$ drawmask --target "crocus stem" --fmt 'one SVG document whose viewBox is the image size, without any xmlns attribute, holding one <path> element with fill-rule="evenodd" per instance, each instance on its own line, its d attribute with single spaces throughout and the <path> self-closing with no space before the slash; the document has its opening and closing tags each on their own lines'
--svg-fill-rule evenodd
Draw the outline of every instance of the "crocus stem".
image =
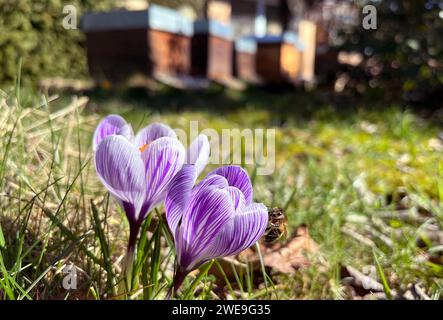
<svg viewBox="0 0 443 320">
<path fill-rule="evenodd" d="M 130 226 L 130 232 L 127 250 L 129 254 L 129 252 L 134 252 L 135 250 L 136 243 L 138 234 L 139 232 L 140 226 L 139 224 L 131 223 Z"/>
<path fill-rule="evenodd" d="M 177 270 L 174 277 L 173 283 L 168 291 L 166 298 L 167 299 L 169 300 L 170 299 L 176 294 L 178 290 L 181 286 L 183 282 L 186 277 L 187 273 L 180 270 Z"/>
<path fill-rule="evenodd" d="M 122 296 L 128 296 L 132 290 L 131 286 L 132 278 L 132 272 L 134 257 L 134 250 L 132 249 L 128 251 L 123 259 L 121 278 L 119 282 L 119 285 L 118 294 Z"/>
<path fill-rule="evenodd" d="M 130 231 L 129 240 L 127 248 L 127 252 L 123 263 L 122 274 L 124 279 L 122 281 L 125 286 L 125 291 L 128 295 L 132 291 L 133 283 L 133 267 L 135 256 L 136 241 L 139 232 L 140 226 L 136 224 L 130 224 Z"/>
</svg>

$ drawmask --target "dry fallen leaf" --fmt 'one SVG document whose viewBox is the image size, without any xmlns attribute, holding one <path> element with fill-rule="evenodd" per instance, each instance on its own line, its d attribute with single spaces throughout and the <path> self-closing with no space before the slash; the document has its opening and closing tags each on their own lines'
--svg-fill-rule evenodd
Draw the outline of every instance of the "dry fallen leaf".
<svg viewBox="0 0 443 320">
<path fill-rule="evenodd" d="M 273 271 L 286 274 L 290 274 L 300 268 L 307 268 L 310 264 L 308 255 L 318 251 L 318 246 L 310 237 L 307 228 L 303 226 L 298 228 L 295 236 L 284 243 L 278 243 L 270 247 L 267 247 L 261 244 L 261 249 L 265 266 L 271 268 Z M 254 252 L 253 259 L 249 256 L 252 250 L 250 249 L 240 254 L 239 259 L 242 260 L 248 257 L 248 260 L 255 260 L 259 263 L 259 259 L 257 253 Z"/>
<path fill-rule="evenodd" d="M 262 254 L 265 267 L 275 273 L 291 274 L 300 268 L 305 268 L 309 266 L 310 262 L 308 255 L 318 251 L 318 246 L 310 237 L 307 228 L 303 226 L 298 228 L 295 236 L 288 240 L 282 243 L 278 241 L 275 245 L 267 246 L 260 243 L 260 249 Z M 228 257 L 223 259 L 219 259 L 219 262 L 222 267 L 224 272 L 229 280 L 235 281 L 234 269 L 239 274 L 246 272 L 249 265 L 255 271 L 261 272 L 260 258 L 255 245 L 239 254 L 237 257 Z M 213 266 L 209 273 L 216 275 L 220 279 L 224 278 L 217 266 Z"/>
</svg>

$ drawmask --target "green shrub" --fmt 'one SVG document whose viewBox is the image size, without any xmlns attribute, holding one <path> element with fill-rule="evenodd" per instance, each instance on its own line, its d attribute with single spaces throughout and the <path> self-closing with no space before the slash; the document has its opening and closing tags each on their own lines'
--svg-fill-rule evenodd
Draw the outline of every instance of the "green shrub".
<svg viewBox="0 0 443 320">
<path fill-rule="evenodd" d="M 426 105 L 442 106 L 443 72 L 443 66 L 441 62 L 443 58 L 443 43 L 442 39 L 443 25 L 443 0 L 420 1 L 412 0 L 399 1 L 395 0 L 385 0 L 378 3 L 377 8 L 377 21 L 378 25 L 376 30 L 365 30 L 359 26 L 347 35 L 344 49 L 360 52 L 366 57 L 366 61 L 363 65 L 363 72 L 358 79 L 356 72 L 352 76 L 356 87 L 365 94 L 371 88 L 382 89 L 384 100 L 389 97 L 400 98 L 414 102 L 422 102 Z"/>
<path fill-rule="evenodd" d="M 7 83 L 13 81 L 17 74 L 18 59 L 22 58 L 22 71 L 24 79 L 33 80 L 51 76 L 61 76 L 71 78 L 83 77 L 87 75 L 86 58 L 84 50 L 84 37 L 80 29 L 80 19 L 85 10 L 96 10 L 109 8 L 113 6 L 115 0 L 102 0 L 98 1 L 90 0 L 0 0 L 0 83 Z M 66 5 L 74 5 L 77 9 L 79 30 L 64 30 L 62 23 L 65 16 L 62 9 Z"/>
</svg>

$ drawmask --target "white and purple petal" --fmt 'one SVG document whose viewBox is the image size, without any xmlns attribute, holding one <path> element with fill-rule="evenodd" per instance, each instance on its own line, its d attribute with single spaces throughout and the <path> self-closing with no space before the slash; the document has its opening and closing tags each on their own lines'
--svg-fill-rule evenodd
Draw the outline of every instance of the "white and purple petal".
<svg viewBox="0 0 443 320">
<path fill-rule="evenodd" d="M 177 139 L 176 133 L 168 126 L 164 124 L 160 123 L 153 123 L 140 130 L 137 134 L 134 141 L 135 145 L 139 148 L 143 148 L 143 147 L 148 145 L 158 139 L 164 137 L 168 137 Z"/>
<path fill-rule="evenodd" d="M 235 212 L 239 212 L 243 210 L 246 204 L 245 198 L 242 192 L 236 187 L 235 187 L 230 186 L 225 189 L 229 192 L 231 199 L 231 200 L 233 203 L 234 209 L 237 211 Z"/>
<path fill-rule="evenodd" d="M 241 212 L 235 215 L 231 241 L 231 251 L 226 255 L 235 255 L 245 250 L 258 241 L 262 236 L 265 231 L 268 224 L 268 211 L 266 206 L 261 203 L 252 203 Z"/>
<path fill-rule="evenodd" d="M 202 180 L 193 188 L 192 192 L 192 196 L 196 195 L 203 190 L 207 189 L 209 187 L 216 187 L 222 189 L 229 187 L 227 180 L 223 177 L 218 175 L 213 174 L 207 176 Z"/>
<path fill-rule="evenodd" d="M 207 248 L 211 247 L 216 237 L 215 237 L 232 218 L 235 213 L 231 198 L 229 194 L 226 190 L 212 186 L 202 190 L 192 198 L 182 219 L 180 227 L 176 230 L 176 247 L 180 265 L 189 271 L 207 261 L 207 257 L 204 253 Z"/>
<path fill-rule="evenodd" d="M 192 142 L 187 151 L 186 162 L 187 164 L 191 164 L 195 165 L 197 172 L 197 177 L 203 171 L 209 159 L 210 151 L 210 145 L 208 139 L 206 135 L 201 134 Z"/>
<path fill-rule="evenodd" d="M 139 150 L 123 136 L 117 135 L 112 135 L 103 139 L 96 149 L 95 156 L 95 165 L 97 173 L 101 181 L 111 194 L 116 197 L 123 206 L 128 215 L 128 219 L 132 221 L 137 218 L 136 216 L 141 206 L 145 196 L 145 166 L 140 156 Z"/>
<path fill-rule="evenodd" d="M 210 247 L 207 248 L 205 255 L 210 258 L 222 257 L 236 255 L 248 248 L 260 239 L 266 229 L 268 222 L 268 212 L 266 206 L 260 203 L 252 203 L 242 211 L 237 211 L 233 219 L 226 224 L 222 230 L 217 236 L 217 238 Z"/>
<path fill-rule="evenodd" d="M 177 173 L 169 185 L 165 201 L 166 217 L 171 232 L 175 237 L 176 229 L 182 216 L 186 210 L 190 200 L 192 190 L 197 176 L 197 172 L 195 166 L 191 165 L 184 165 L 182 169 Z"/>
<path fill-rule="evenodd" d="M 212 174 L 216 174 L 224 177 L 228 182 L 229 186 L 233 186 L 238 188 L 239 190 L 243 192 L 247 206 L 252 202 L 253 194 L 252 184 L 250 179 L 246 171 L 242 168 L 238 166 L 223 166 L 213 171 Z"/>
<path fill-rule="evenodd" d="M 100 122 L 96 129 L 94 133 L 93 140 L 93 151 L 96 151 L 98 146 L 103 139 L 111 135 L 120 135 L 126 137 L 130 142 L 133 137 L 133 132 L 132 128 L 121 116 L 117 115 L 109 115 Z"/>
<path fill-rule="evenodd" d="M 146 199 L 145 205 L 147 213 L 164 200 L 166 194 L 167 188 L 174 177 L 182 167 L 185 159 L 185 150 L 182 144 L 177 139 L 169 137 L 162 137 L 150 143 L 148 147 L 142 152 L 141 157 L 145 165 L 145 169 L 146 183 L 145 181 Z"/>
</svg>

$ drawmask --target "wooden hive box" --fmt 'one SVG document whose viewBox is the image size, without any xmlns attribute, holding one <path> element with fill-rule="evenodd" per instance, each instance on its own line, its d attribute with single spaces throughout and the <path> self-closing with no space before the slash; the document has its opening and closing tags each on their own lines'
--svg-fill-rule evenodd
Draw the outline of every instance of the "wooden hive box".
<svg viewBox="0 0 443 320">
<path fill-rule="evenodd" d="M 205 19 L 217 21 L 227 25 L 231 24 L 232 6 L 230 0 L 206 0 L 205 3 Z"/>
<path fill-rule="evenodd" d="M 193 32 L 193 25 L 191 21 L 180 15 L 177 11 L 152 4 L 147 10 L 135 11 L 118 10 L 116 11 L 86 14 L 83 19 L 83 29 L 86 34 L 86 43 L 89 69 L 92 76 L 98 80 L 106 79 L 115 82 L 125 81 L 136 75 L 141 75 L 149 77 L 156 77 L 156 75 L 186 75 L 191 73 L 191 40 Z"/>
<path fill-rule="evenodd" d="M 300 79 L 303 47 L 302 43 L 298 38 L 296 34 L 291 32 L 286 32 L 281 35 L 268 35 L 264 37 L 257 38 L 257 46 L 256 67 L 257 73 L 265 83 L 273 84 L 290 83 L 296 84 Z"/>
<path fill-rule="evenodd" d="M 233 31 L 231 27 L 218 22 L 214 20 L 199 20 L 194 23 L 194 35 L 192 38 L 192 74 L 196 76 L 202 76 L 211 80 L 223 82 L 228 79 L 232 78 Z"/>
<path fill-rule="evenodd" d="M 300 39 L 303 42 L 304 48 L 302 56 L 302 62 L 301 77 L 303 81 L 310 82 L 314 81 L 315 75 L 316 45 L 317 27 L 315 23 L 307 20 L 301 20 L 298 27 Z"/>
<path fill-rule="evenodd" d="M 236 40 L 235 45 L 233 64 L 234 76 L 244 81 L 251 83 L 255 83 L 259 82 L 259 78 L 256 71 L 256 64 L 257 42 L 254 36 L 250 36 L 248 37 L 242 37 Z"/>
</svg>

